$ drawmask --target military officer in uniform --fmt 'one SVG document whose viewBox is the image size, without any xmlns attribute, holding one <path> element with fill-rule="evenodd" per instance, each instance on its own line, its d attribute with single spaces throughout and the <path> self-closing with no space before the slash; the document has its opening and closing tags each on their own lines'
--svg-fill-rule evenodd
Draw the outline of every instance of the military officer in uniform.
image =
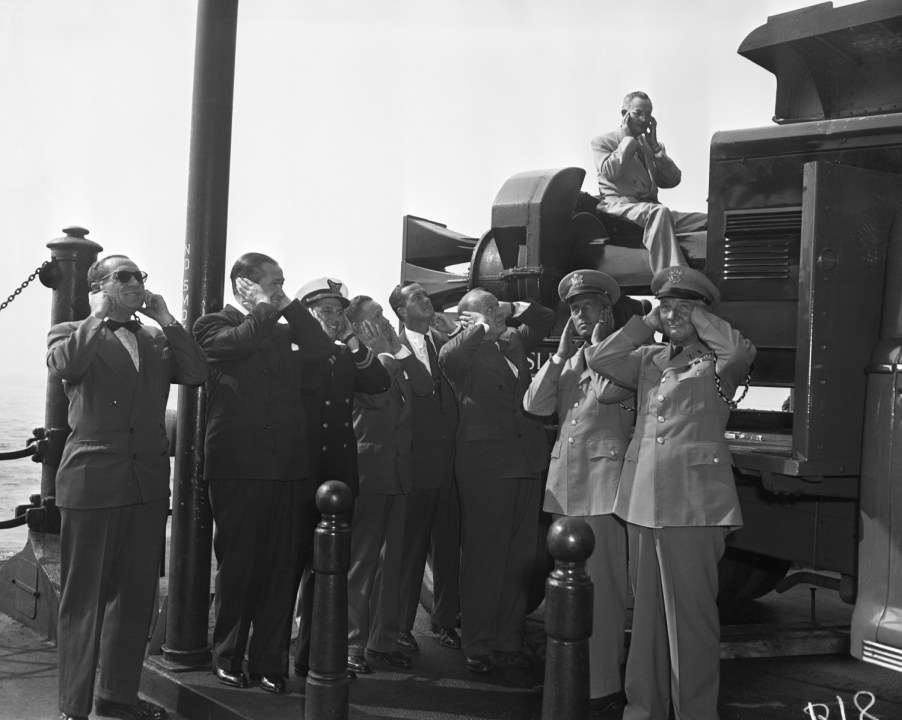
<svg viewBox="0 0 902 720">
<path fill-rule="evenodd" d="M 585 350 L 587 365 L 600 374 L 637 391 L 637 423 L 627 451 L 613 512 L 628 522 L 631 579 L 635 596 L 631 643 L 625 678 L 626 705 L 623 720 L 667 720 L 671 700 L 677 720 L 716 720 L 719 677 L 718 565 L 728 533 L 742 524 L 729 451 L 723 435 L 737 388 L 746 381 L 756 352 L 753 344 L 710 311 L 720 299 L 718 290 L 702 273 L 679 265 L 656 272 L 650 286 L 661 304 L 643 319 L 635 317 L 601 344 Z M 668 335 L 668 344 L 648 344 L 656 331 Z"/>
<path fill-rule="evenodd" d="M 326 480 L 337 480 L 346 483 L 356 498 L 359 491 L 358 467 L 352 410 L 355 392 L 375 394 L 385 393 L 391 385 L 391 378 L 385 368 L 363 341 L 356 336 L 345 313 L 349 303 L 347 286 L 337 277 L 320 277 L 307 282 L 296 292 L 296 297 L 319 322 L 323 330 L 333 342 L 331 355 L 322 361 L 304 364 L 300 377 L 302 403 L 307 421 L 308 474 L 313 492 Z M 294 673 L 302 678 L 307 675 L 308 667 L 314 593 L 314 574 L 312 568 L 313 535 L 320 516 L 313 502 L 308 507 L 310 514 L 303 524 L 307 536 L 301 546 L 303 552 L 299 560 L 300 577 L 297 604 L 298 637 L 294 666 Z"/>
<path fill-rule="evenodd" d="M 593 631 L 590 641 L 590 707 L 595 715 L 623 705 L 620 668 L 623 661 L 628 591 L 627 536 L 625 523 L 612 513 L 625 451 L 634 421 L 634 392 L 604 379 L 586 365 L 585 352 L 605 339 L 614 328 L 612 305 L 621 297 L 617 282 L 605 273 L 593 270 L 577 270 L 562 278 L 558 290 L 561 300 L 569 305 L 570 315 L 556 352 L 536 374 L 524 397 L 524 409 L 533 415 L 548 416 L 558 413 L 559 431 L 551 456 L 544 499 L 544 510 L 558 516 L 580 517 L 592 528 L 596 546 L 585 567 L 594 584 Z M 578 350 L 574 338 L 582 340 Z"/>
</svg>

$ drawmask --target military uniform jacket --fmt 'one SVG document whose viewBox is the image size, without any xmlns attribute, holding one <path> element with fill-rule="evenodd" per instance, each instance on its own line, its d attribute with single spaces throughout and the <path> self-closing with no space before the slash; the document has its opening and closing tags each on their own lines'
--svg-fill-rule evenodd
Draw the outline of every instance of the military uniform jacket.
<svg viewBox="0 0 902 720">
<path fill-rule="evenodd" d="M 357 444 L 360 494 L 384 494 L 388 495 L 407 494 L 412 490 L 411 469 L 412 426 L 413 418 L 412 404 L 414 395 L 427 396 L 433 391 L 432 377 L 413 353 L 399 360 L 389 354 L 380 354 L 378 358 L 393 379 L 388 392 L 377 394 L 355 393 L 353 417 Z"/>
<path fill-rule="evenodd" d="M 531 379 L 526 357 L 552 329 L 555 319 L 554 312 L 534 303 L 530 303 L 517 319 L 522 325 L 506 330 L 497 343 L 483 342 L 486 330 L 481 324 L 469 327 L 449 339 L 440 351 L 440 363 L 457 396 L 460 417 L 457 435 L 456 477 L 458 483 L 490 481 L 496 479 L 539 478 L 548 462 L 548 446 L 542 421 L 524 412 L 522 401 Z M 516 376 L 505 358 L 509 359 L 517 369 Z"/>
<path fill-rule="evenodd" d="M 296 481 L 307 476 L 307 444 L 297 361 L 293 355 L 292 343 L 296 344 L 301 358 L 305 363 L 327 359 L 332 350 L 332 342 L 314 318 L 295 299 L 282 313 L 289 324 L 278 323 L 280 312 L 270 303 L 259 303 L 246 315 L 228 304 L 223 310 L 202 316 L 194 324 L 194 334 L 206 354 L 211 367 L 211 376 L 206 385 L 206 426 L 204 476 L 209 482 L 219 479 Z"/>
<path fill-rule="evenodd" d="M 435 489 L 451 483 L 454 476 L 454 449 L 458 419 L 457 402 L 450 384 L 439 366 L 436 370 L 437 376 L 433 378 L 433 392 L 427 395 L 413 395 L 413 424 L 411 468 L 414 490 Z M 430 328 L 429 334 L 438 355 L 446 340 L 438 333 Z M 405 328 L 400 334 L 401 342 L 414 353 Z"/>
<path fill-rule="evenodd" d="M 533 415 L 548 416 L 557 413 L 559 432 L 551 453 L 544 500 L 544 511 L 572 516 L 604 515 L 612 513 L 623 461 L 635 415 L 619 403 L 634 405 L 634 392 L 601 377 L 585 365 L 583 347 L 574 356 L 559 364 L 549 360 L 535 376 L 524 398 L 524 409 Z"/>
<path fill-rule="evenodd" d="M 611 206 L 621 203 L 658 202 L 658 188 L 673 188 L 681 182 L 681 171 L 663 149 L 657 155 L 653 154 L 646 138 L 639 138 L 640 148 L 628 160 L 624 160 L 619 144 L 627 136 L 623 127 L 615 131 L 598 136 L 591 141 L 596 168 L 602 206 Z"/>
<path fill-rule="evenodd" d="M 730 409 L 716 390 L 715 371 L 720 380 L 724 395 L 730 398 L 745 378 L 756 352 L 754 346 L 724 321 L 697 307 L 692 316 L 700 339 L 670 359 L 670 345 L 644 345 L 654 334 L 642 319 L 635 317 L 602 343 L 585 351 L 589 367 L 622 385 L 637 389 L 637 417 L 634 435 L 626 454 L 613 512 L 630 523 L 648 527 L 677 526 L 742 526 L 729 451 L 724 435 Z"/>
<path fill-rule="evenodd" d="M 170 494 L 169 444 L 165 427 L 165 410 L 171 383 L 198 385 L 206 380 L 209 372 L 203 352 L 179 324 L 163 329 L 143 326 L 135 336 L 138 342 L 139 366 L 137 370 L 126 348 L 102 320 L 92 316 L 80 322 L 68 322 L 53 326 L 49 332 L 47 362 L 50 371 L 62 378 L 64 390 L 69 399 L 68 421 L 72 431 L 65 444 L 56 479 L 56 501 L 58 506 L 75 509 L 90 509 L 126 506 L 166 499 Z"/>
<path fill-rule="evenodd" d="M 302 400 L 307 420 L 308 472 L 314 490 L 327 480 L 338 480 L 346 484 L 356 497 L 359 491 L 356 441 L 353 426 L 353 404 L 355 392 L 374 394 L 385 393 L 391 385 L 391 377 L 373 353 L 361 342 L 357 352 L 352 352 L 345 344 L 333 342 L 331 355 L 325 360 L 304 365 L 301 380 Z"/>
</svg>

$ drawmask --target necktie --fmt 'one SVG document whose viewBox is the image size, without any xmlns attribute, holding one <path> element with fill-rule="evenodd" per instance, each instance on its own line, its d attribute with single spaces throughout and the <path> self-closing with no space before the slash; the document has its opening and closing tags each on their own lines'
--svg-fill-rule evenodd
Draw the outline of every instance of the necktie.
<svg viewBox="0 0 902 720">
<path fill-rule="evenodd" d="M 434 388 L 437 397 L 441 400 L 441 375 L 438 362 L 437 354 L 431 338 L 427 333 L 424 337 Z"/>
<path fill-rule="evenodd" d="M 120 328 L 124 328 L 133 333 L 137 333 L 141 327 L 141 323 L 136 320 L 131 320 L 124 322 L 119 322 L 111 319 L 107 319 L 106 324 L 113 333 Z"/>
</svg>

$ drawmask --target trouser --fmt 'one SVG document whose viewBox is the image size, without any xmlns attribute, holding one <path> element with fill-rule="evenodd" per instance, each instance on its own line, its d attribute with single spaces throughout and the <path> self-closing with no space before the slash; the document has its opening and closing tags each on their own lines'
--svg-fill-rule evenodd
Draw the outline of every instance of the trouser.
<svg viewBox="0 0 902 720">
<path fill-rule="evenodd" d="M 209 496 L 216 526 L 213 543 L 217 564 L 214 586 L 213 662 L 216 667 L 234 673 L 242 671 L 246 651 L 250 674 L 287 674 L 291 624 L 294 605 L 301 527 L 300 518 L 305 517 L 304 505 L 312 499 L 301 500 L 301 483 L 263 480 L 218 480 L 209 483 Z"/>
<path fill-rule="evenodd" d="M 296 617 L 298 624 L 298 632 L 294 665 L 298 671 L 305 672 L 309 665 L 309 659 L 315 580 L 313 569 L 313 549 L 316 526 L 320 518 L 320 512 L 316 509 L 315 500 L 302 509 L 306 516 L 302 519 L 301 538 L 297 563 L 301 574 L 296 580 Z"/>
<path fill-rule="evenodd" d="M 676 234 L 705 230 L 707 223 L 707 214 L 692 212 L 688 213 L 673 211 L 659 203 L 641 202 L 639 203 L 607 203 L 601 208 L 604 212 L 624 218 L 644 228 L 643 242 L 649 253 L 649 263 L 653 273 L 670 266 L 687 264 L 677 241 Z"/>
<path fill-rule="evenodd" d="M 431 536 L 431 549 L 434 587 L 432 615 L 433 626 L 451 628 L 456 626 L 460 605 L 460 586 L 459 582 L 461 551 L 460 541 L 461 529 L 460 508 L 456 481 L 442 487 Z"/>
<path fill-rule="evenodd" d="M 459 482 L 461 506 L 461 612 L 462 650 L 467 657 L 489 653 L 493 650 L 509 652 L 522 651 L 528 584 L 536 555 L 541 482 L 536 478 L 514 479 L 508 478 L 479 482 Z"/>
<path fill-rule="evenodd" d="M 595 539 L 594 551 L 586 561 L 586 571 L 593 583 L 593 603 L 592 634 L 589 640 L 590 684 L 590 697 L 596 699 L 622 690 L 621 669 L 625 654 L 624 645 L 627 616 L 629 575 L 627 557 L 627 533 L 625 523 L 612 514 L 590 516 L 578 516 L 592 528 Z"/>
<path fill-rule="evenodd" d="M 718 589 L 718 562 L 723 553 L 727 527 L 675 527 L 649 528 L 628 524 L 631 578 L 635 597 L 630 648 L 627 661 L 625 684 L 627 703 L 622 720 L 668 720 L 669 700 L 673 703 L 676 720 L 717 720 L 720 667 L 720 627 L 716 600 Z"/>
<path fill-rule="evenodd" d="M 404 550 L 404 560 L 401 570 L 399 592 L 399 629 L 409 631 L 413 628 L 417 610 L 429 546 L 441 495 L 442 487 L 433 489 L 416 491 L 406 496 L 406 508 L 402 546 Z"/>
<path fill-rule="evenodd" d="M 348 575 L 348 655 L 362 655 L 365 648 L 381 652 L 394 650 L 398 632 L 398 602 L 403 551 L 403 537 L 406 495 L 360 494 L 355 502 L 352 526 L 350 567 Z"/>
<path fill-rule="evenodd" d="M 164 547 L 168 499 L 151 503 L 111 508 L 81 510 L 61 508 L 61 592 L 58 623 L 59 708 L 62 713 L 86 717 L 92 709 L 97 662 L 100 657 L 98 696 L 110 701 L 132 705 L 136 704 L 148 633 L 154 610 L 155 591 L 159 576 L 161 552 Z"/>
</svg>

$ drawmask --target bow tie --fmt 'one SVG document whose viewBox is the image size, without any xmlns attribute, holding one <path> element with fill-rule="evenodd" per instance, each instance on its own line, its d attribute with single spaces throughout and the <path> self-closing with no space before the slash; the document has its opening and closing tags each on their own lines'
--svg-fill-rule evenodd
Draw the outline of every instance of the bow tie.
<svg viewBox="0 0 902 720">
<path fill-rule="evenodd" d="M 140 329 L 142 327 L 140 322 L 136 320 L 131 320 L 124 322 L 119 322 L 107 318 L 106 323 L 110 330 L 114 332 L 121 328 L 124 328 L 133 333 L 137 333 Z"/>
</svg>

